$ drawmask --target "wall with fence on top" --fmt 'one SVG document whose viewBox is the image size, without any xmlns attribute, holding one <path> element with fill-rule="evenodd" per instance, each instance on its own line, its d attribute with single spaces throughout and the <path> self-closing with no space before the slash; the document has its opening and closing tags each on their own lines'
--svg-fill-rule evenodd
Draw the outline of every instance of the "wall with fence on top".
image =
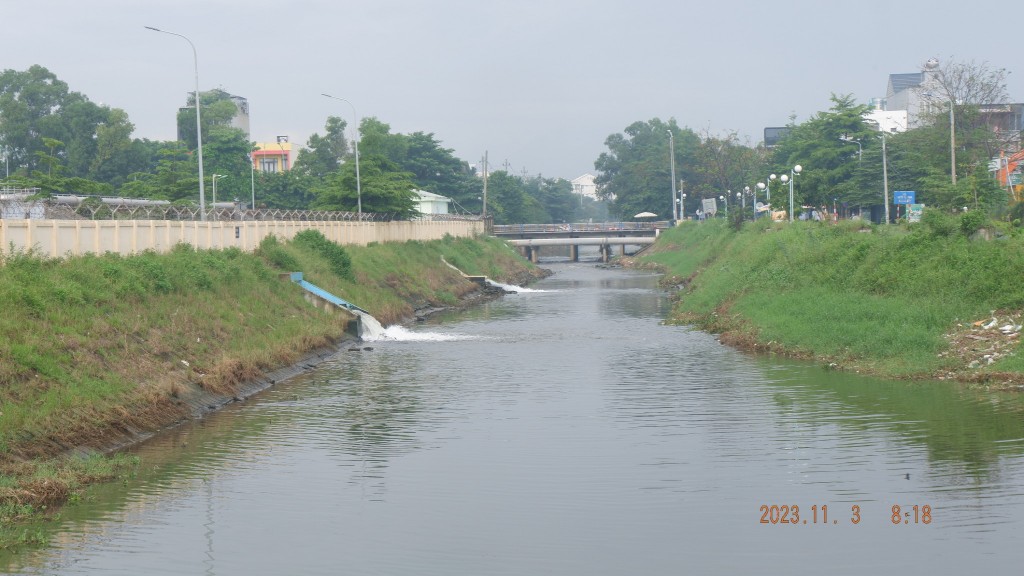
<svg viewBox="0 0 1024 576">
<path fill-rule="evenodd" d="M 339 244 L 364 245 L 374 242 L 395 242 L 436 240 L 448 235 L 455 237 L 470 237 L 485 234 L 485 223 L 480 220 L 424 220 L 379 222 L 367 221 L 316 221 L 294 220 L 273 221 L 253 220 L 187 221 L 163 220 L 80 220 L 0 219 L 0 254 L 11 250 L 24 251 L 32 249 L 42 256 L 54 257 L 75 256 L 91 253 L 100 254 L 107 252 L 129 255 L 145 251 L 168 252 L 178 243 L 190 244 L 197 249 L 223 249 L 232 247 L 247 251 L 254 251 L 263 239 L 270 235 L 289 240 L 298 232 L 310 229 L 318 230 L 328 239 Z"/>
</svg>

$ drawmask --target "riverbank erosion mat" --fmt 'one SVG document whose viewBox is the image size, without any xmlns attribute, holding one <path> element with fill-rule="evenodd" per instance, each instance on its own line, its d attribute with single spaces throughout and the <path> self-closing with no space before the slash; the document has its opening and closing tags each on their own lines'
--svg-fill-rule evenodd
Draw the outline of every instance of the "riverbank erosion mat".
<svg viewBox="0 0 1024 576">
<path fill-rule="evenodd" d="M 282 272 L 302 271 L 306 279 L 365 310 L 386 325 L 416 318 L 418 311 L 455 307 L 486 297 L 484 289 L 444 263 L 449 262 L 468 275 L 483 275 L 508 283 L 523 283 L 544 274 L 499 240 L 479 238 L 340 247 L 313 230 L 286 242 L 269 237 L 253 255 L 238 250 L 200 251 L 181 244 L 168 254 L 144 253 L 124 258 L 113 254 L 57 259 L 43 258 L 31 252 L 7 252 L 0 266 L 0 429 L 0 532 L 13 521 L 65 500 L 81 485 L 131 472 L 130 461 L 94 463 L 98 455 L 213 408 L 252 392 L 252 383 L 272 384 L 282 371 L 294 370 L 342 347 L 351 337 L 353 316 L 343 313 L 329 314 L 307 302 L 299 285 L 280 278 Z"/>
<path fill-rule="evenodd" d="M 1024 239 L 1019 236 L 967 235 L 938 216 L 913 225 L 883 226 L 852 221 L 837 223 L 755 221 L 736 226 L 723 221 L 689 222 L 663 233 L 655 244 L 640 257 L 626 260 L 625 265 L 654 268 L 664 271 L 663 285 L 674 292 L 675 301 L 670 322 L 690 324 L 718 334 L 723 343 L 750 350 L 818 361 L 825 367 L 893 378 L 955 380 L 991 387 L 1018 389 L 1024 384 L 1024 361 L 1018 352 L 1024 299 Z"/>
</svg>

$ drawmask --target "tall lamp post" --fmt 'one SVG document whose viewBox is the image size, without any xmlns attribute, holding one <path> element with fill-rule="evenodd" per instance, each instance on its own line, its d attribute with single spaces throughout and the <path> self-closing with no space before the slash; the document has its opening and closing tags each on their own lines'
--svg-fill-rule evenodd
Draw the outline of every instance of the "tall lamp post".
<svg viewBox="0 0 1024 576">
<path fill-rule="evenodd" d="M 784 174 L 780 177 L 780 181 L 784 184 L 789 184 L 789 221 L 794 222 L 794 177 L 802 172 L 802 165 L 795 165 L 790 171 L 789 175 Z"/>
<path fill-rule="evenodd" d="M 249 156 L 251 171 L 251 207 L 250 207 L 253 212 L 253 217 L 255 218 L 255 173 L 255 158 L 253 153 L 260 148 L 257 148 L 250 152 Z"/>
<path fill-rule="evenodd" d="M 354 146 L 357 188 L 357 212 L 359 220 L 362 221 L 361 198 L 361 184 L 359 166 L 359 151 L 358 147 L 359 139 L 359 122 L 357 113 L 353 104 L 346 99 L 323 93 L 321 94 L 328 98 L 341 101 L 346 103 L 352 108 L 354 121 L 353 132 L 355 137 L 353 140 Z"/>
<path fill-rule="evenodd" d="M 219 219 L 217 216 L 216 195 L 217 185 L 217 179 L 227 177 L 227 175 L 214 174 L 212 175 L 213 197 L 213 211 L 215 219 Z"/>
<path fill-rule="evenodd" d="M 198 61 L 196 48 L 190 39 L 183 35 L 149 26 L 145 26 L 146 29 L 179 37 L 184 39 L 192 48 L 194 59 L 195 83 L 195 98 L 197 141 L 198 173 L 199 181 L 200 211 L 201 220 L 206 221 L 204 177 L 203 162 L 203 152 L 202 143 L 200 101 L 198 66 Z"/>
<path fill-rule="evenodd" d="M 742 195 L 741 200 L 741 210 L 743 215 L 745 219 L 745 201 L 746 197 L 750 192 L 750 186 L 744 186 Z"/>
<path fill-rule="evenodd" d="M 955 186 L 957 182 L 956 164 L 955 155 L 955 116 L 954 112 L 955 108 L 955 103 L 952 97 L 949 101 L 950 111 L 950 145 L 951 167 L 951 180 L 953 185 Z"/>
<path fill-rule="evenodd" d="M 673 221 L 679 221 L 679 210 L 677 206 L 676 195 L 676 177 L 674 157 L 674 136 L 671 130 L 667 130 L 669 137 L 670 150 L 669 152 L 670 160 L 671 182 L 671 189 L 672 197 L 671 205 Z"/>
</svg>

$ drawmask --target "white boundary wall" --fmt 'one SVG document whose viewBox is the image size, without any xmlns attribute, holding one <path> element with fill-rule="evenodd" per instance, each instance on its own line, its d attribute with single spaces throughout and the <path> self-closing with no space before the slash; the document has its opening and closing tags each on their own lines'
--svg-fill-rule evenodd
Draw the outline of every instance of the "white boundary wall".
<svg viewBox="0 0 1024 576">
<path fill-rule="evenodd" d="M 339 244 L 364 245 L 373 242 L 395 242 L 437 240 L 447 234 L 456 237 L 471 237 L 484 234 L 484 223 L 480 221 L 404 221 L 382 222 L 338 221 L 205 221 L 127 220 L 76 220 L 0 219 L 0 254 L 10 250 L 12 243 L 15 250 L 36 249 L 40 255 L 52 257 L 77 256 L 82 254 L 111 252 L 128 255 L 145 251 L 168 252 L 178 243 L 187 243 L 198 249 L 222 249 L 233 247 L 246 251 L 254 251 L 265 237 L 272 234 L 281 239 L 290 239 L 298 232 L 309 229 L 319 230 L 326 238 Z"/>
</svg>

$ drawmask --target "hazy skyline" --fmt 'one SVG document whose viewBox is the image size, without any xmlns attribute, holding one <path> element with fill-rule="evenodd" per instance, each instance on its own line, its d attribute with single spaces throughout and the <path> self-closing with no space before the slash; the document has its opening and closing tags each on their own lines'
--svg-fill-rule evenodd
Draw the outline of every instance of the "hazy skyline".
<svg viewBox="0 0 1024 576">
<path fill-rule="evenodd" d="M 175 139 L 175 115 L 195 86 L 192 51 L 184 40 L 144 29 L 151 26 L 187 36 L 197 47 L 201 91 L 219 88 L 249 100 L 251 140 L 270 141 L 282 134 L 300 146 L 333 114 L 353 123 L 352 108 L 321 96 L 325 92 L 351 101 L 360 117 L 373 116 L 390 125 L 393 133 L 430 132 L 462 159 L 477 165 L 487 150 L 493 171 L 508 163 L 510 171 L 570 179 L 593 170 L 606 138 L 636 121 L 674 118 L 682 126 L 718 135 L 735 131 L 747 143 L 761 142 L 763 127 L 785 125 L 793 115 L 798 123 L 829 107 L 830 94 L 852 94 L 859 103 L 884 95 L 889 73 L 916 72 L 929 57 L 970 61 L 1007 69 L 1010 100 L 1024 101 L 1024 85 L 1014 72 L 1006 38 L 967 16 L 967 5 L 946 0 L 890 2 L 868 0 L 854 4 L 820 0 L 741 1 L 693 5 L 646 0 L 520 0 L 512 2 L 377 0 L 365 2 L 294 1 L 170 0 L 38 0 L 5 6 L 5 48 L 0 68 L 22 70 L 38 63 L 94 102 L 126 110 L 135 127 L 134 137 L 161 140 Z"/>
</svg>

